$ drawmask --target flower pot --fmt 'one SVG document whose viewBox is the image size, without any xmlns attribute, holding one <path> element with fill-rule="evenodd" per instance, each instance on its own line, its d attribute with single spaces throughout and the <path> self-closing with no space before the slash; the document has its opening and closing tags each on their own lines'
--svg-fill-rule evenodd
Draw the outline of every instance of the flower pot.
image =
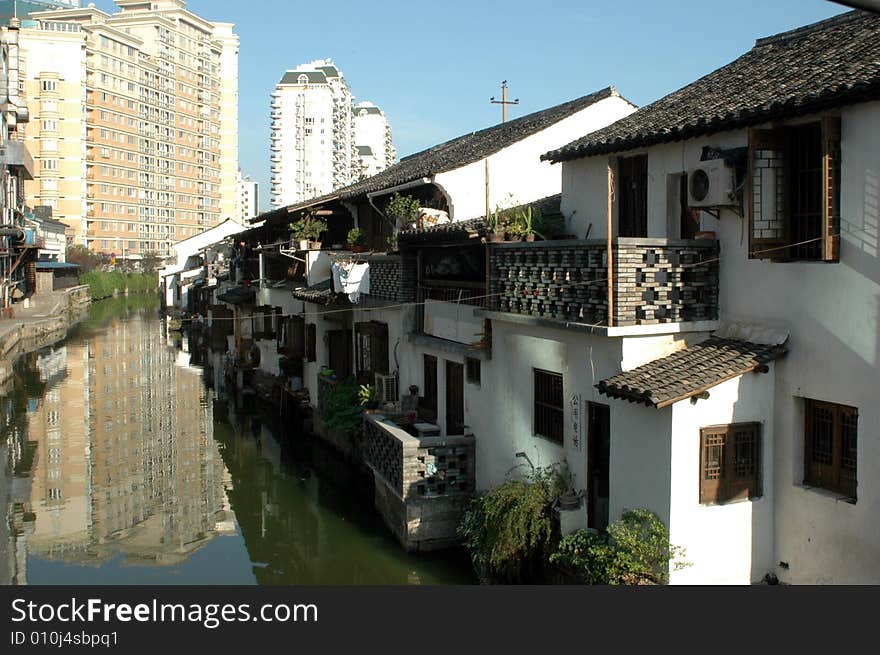
<svg viewBox="0 0 880 655">
<path fill-rule="evenodd" d="M 536 238 L 536 235 L 532 234 L 530 234 L 525 237 L 525 241 L 530 242 L 534 242 Z"/>
<path fill-rule="evenodd" d="M 505 232 L 491 232 L 487 234 L 487 241 L 495 243 L 502 242 L 505 240 Z"/>
<path fill-rule="evenodd" d="M 352 244 L 350 246 L 350 250 L 355 253 L 361 253 L 365 252 L 366 248 L 364 246 Z"/>
<path fill-rule="evenodd" d="M 300 240 L 299 241 L 299 249 L 302 250 L 306 250 L 310 249 L 310 243 L 308 240 L 302 239 Z"/>
</svg>

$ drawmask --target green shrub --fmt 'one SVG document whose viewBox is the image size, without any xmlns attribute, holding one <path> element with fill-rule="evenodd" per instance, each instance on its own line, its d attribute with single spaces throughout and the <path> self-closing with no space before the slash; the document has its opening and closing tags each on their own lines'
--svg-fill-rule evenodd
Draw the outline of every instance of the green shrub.
<svg viewBox="0 0 880 655">
<path fill-rule="evenodd" d="M 588 584 L 618 585 L 627 584 L 668 584 L 670 563 L 676 571 L 688 565 L 679 559 L 684 553 L 684 549 L 670 544 L 668 530 L 657 515 L 645 509 L 634 509 L 624 513 L 618 521 L 612 523 L 605 533 L 578 531 L 562 539 L 556 552 L 550 558 L 550 562 L 580 577 Z"/>
<path fill-rule="evenodd" d="M 156 291 L 158 284 L 158 277 L 156 273 L 125 273 L 117 271 L 102 272 L 98 271 L 92 271 L 81 274 L 80 279 L 80 284 L 89 286 L 92 299 L 97 300 L 111 297 L 116 293 L 123 293 L 127 290 L 132 293 L 151 292 Z"/>
<path fill-rule="evenodd" d="M 559 539 L 559 526 L 552 507 L 564 487 L 556 470 L 550 468 L 536 470 L 527 481 L 508 481 L 471 502 L 458 531 L 470 555 L 476 572 L 483 581 L 506 583 L 530 583 L 544 581 L 549 556 L 556 550 Z"/>
<path fill-rule="evenodd" d="M 327 390 L 324 397 L 324 406 L 322 414 L 322 419 L 328 428 L 347 435 L 353 434 L 361 425 L 363 412 L 359 399 L 359 387 L 352 378 L 339 382 Z"/>
</svg>

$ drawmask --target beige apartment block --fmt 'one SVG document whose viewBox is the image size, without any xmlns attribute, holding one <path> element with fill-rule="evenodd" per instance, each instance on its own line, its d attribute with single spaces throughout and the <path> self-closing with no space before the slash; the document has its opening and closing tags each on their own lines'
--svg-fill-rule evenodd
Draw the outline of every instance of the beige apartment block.
<svg viewBox="0 0 880 655">
<path fill-rule="evenodd" d="M 229 23 L 212 23 L 188 11 L 183 0 L 138 1 L 117 0 L 120 11 L 111 15 L 93 7 L 33 13 L 38 26 L 24 30 L 29 108 L 39 118 L 27 132 L 31 147 L 37 155 L 39 177 L 25 191 L 29 206 L 52 205 L 57 217 L 71 226 L 77 244 L 133 260 L 149 253 L 168 255 L 172 244 L 209 228 L 234 214 L 237 192 L 237 69 L 238 39 Z M 49 110 L 54 106 L 59 113 L 55 123 Z"/>
</svg>

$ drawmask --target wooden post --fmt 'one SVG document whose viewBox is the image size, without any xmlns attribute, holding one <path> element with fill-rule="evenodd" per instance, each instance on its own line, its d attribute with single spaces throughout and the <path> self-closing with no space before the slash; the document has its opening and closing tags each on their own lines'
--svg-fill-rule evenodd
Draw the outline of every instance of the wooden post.
<svg viewBox="0 0 880 655">
<path fill-rule="evenodd" d="M 610 160 L 607 166 L 607 189 L 608 193 L 607 212 L 607 249 L 608 293 L 608 327 L 613 327 L 614 323 L 614 287 L 613 240 L 613 203 L 614 181 L 614 174 Z"/>
<path fill-rule="evenodd" d="M 485 160 L 485 213 L 487 224 L 489 220 L 491 211 L 490 206 L 489 173 L 489 161 L 488 156 Z"/>
</svg>

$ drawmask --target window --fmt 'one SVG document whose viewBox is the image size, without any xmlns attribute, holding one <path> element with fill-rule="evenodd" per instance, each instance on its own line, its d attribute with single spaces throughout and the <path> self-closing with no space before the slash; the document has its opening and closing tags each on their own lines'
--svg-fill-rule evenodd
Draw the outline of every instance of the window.
<svg viewBox="0 0 880 655">
<path fill-rule="evenodd" d="M 701 429 L 700 462 L 700 504 L 718 504 L 733 500 L 761 497 L 760 441 L 760 423 L 744 423 L 709 427 Z"/>
<path fill-rule="evenodd" d="M 754 258 L 784 260 L 838 261 L 840 242 L 840 145 L 841 123 L 838 117 L 826 117 L 821 121 L 769 130 L 751 130 L 749 138 L 752 194 L 750 212 L 750 256 Z"/>
<path fill-rule="evenodd" d="M 55 92 L 57 89 L 57 84 L 56 80 L 41 80 L 41 87 L 42 91 L 47 92 Z"/>
<path fill-rule="evenodd" d="M 58 168 L 58 159 L 43 159 L 42 162 L 42 171 L 56 171 Z"/>
<path fill-rule="evenodd" d="M 389 374 L 388 340 L 389 341 L 387 323 L 371 322 L 359 323 L 355 324 L 356 365 L 356 373 L 361 384 L 374 384 L 375 373 Z"/>
<path fill-rule="evenodd" d="M 563 441 L 564 420 L 563 379 L 562 374 L 555 373 L 534 369 L 534 422 L 533 431 L 536 436 L 544 437 L 561 445 Z"/>
<path fill-rule="evenodd" d="M 481 360 L 474 358 L 468 357 L 465 358 L 467 382 L 471 384 L 480 385 L 481 383 Z"/>
<path fill-rule="evenodd" d="M 805 467 L 804 484 L 839 493 L 854 500 L 857 496 L 857 436 L 858 410 L 852 407 L 831 403 L 807 399 L 805 409 Z"/>
<path fill-rule="evenodd" d="M 648 160 L 647 154 L 630 157 L 620 157 L 617 161 L 617 194 L 619 199 L 618 214 L 618 233 L 620 237 L 647 237 L 647 202 Z"/>
</svg>

